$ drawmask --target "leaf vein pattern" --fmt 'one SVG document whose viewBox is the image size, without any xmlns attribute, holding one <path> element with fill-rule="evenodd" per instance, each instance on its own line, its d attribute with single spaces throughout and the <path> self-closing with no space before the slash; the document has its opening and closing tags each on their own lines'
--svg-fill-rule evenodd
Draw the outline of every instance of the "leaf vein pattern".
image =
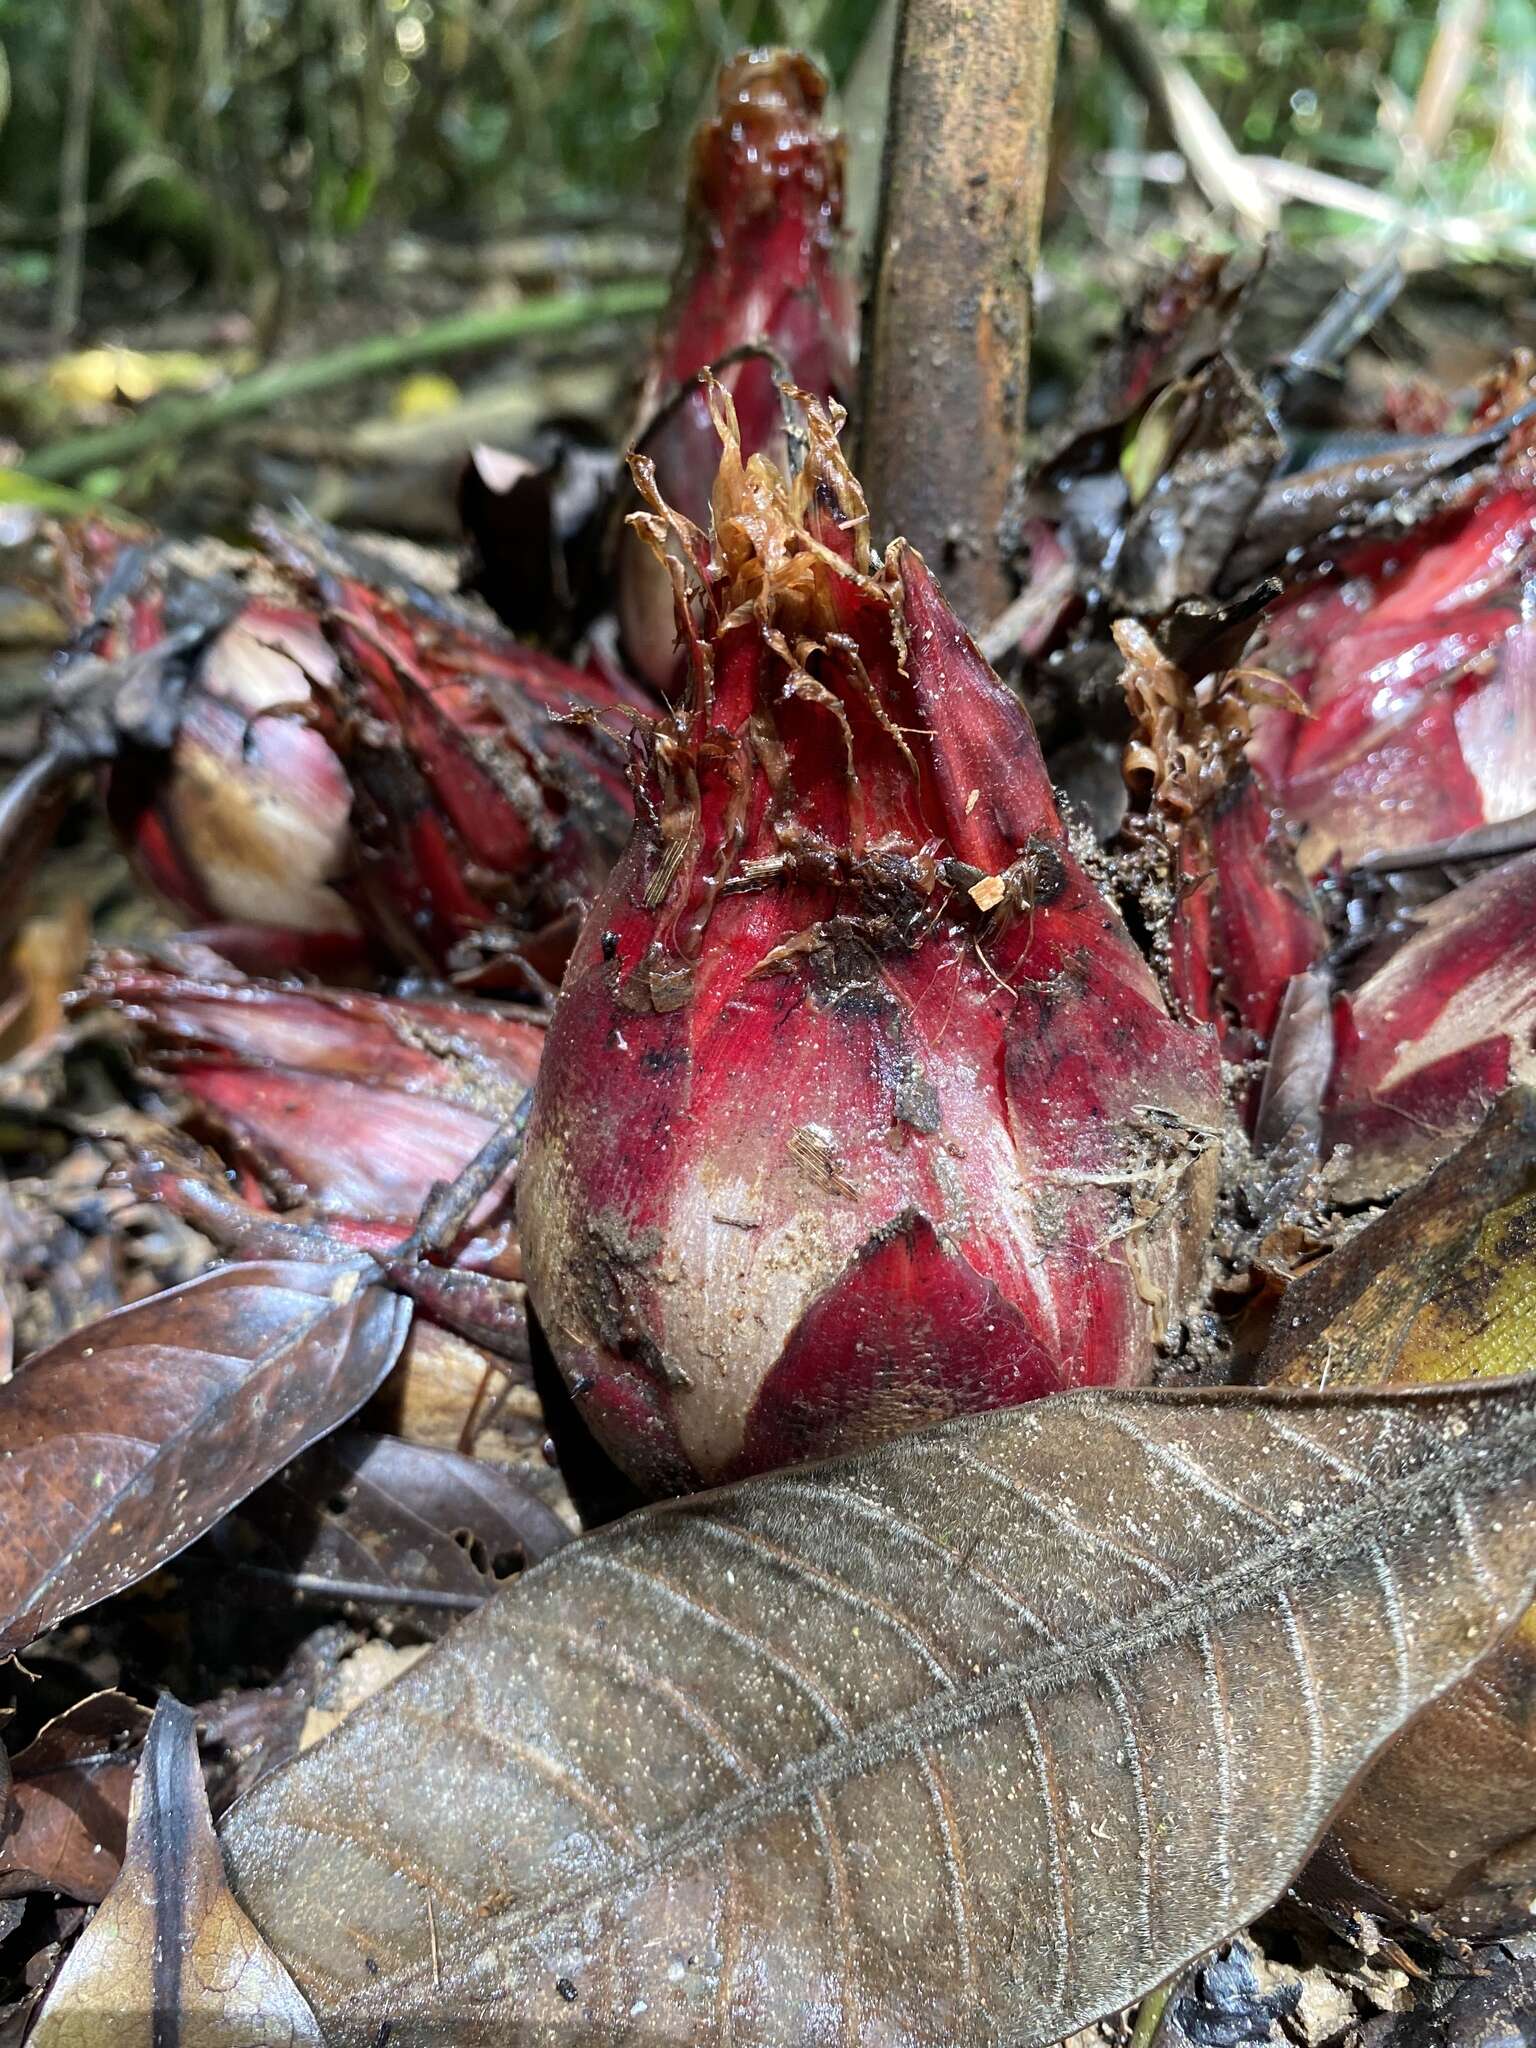
<svg viewBox="0 0 1536 2048">
<path fill-rule="evenodd" d="M 958 1970 L 967 1997 L 973 1994 L 978 1978 L 973 1931 L 970 1886 L 964 1846 L 941 1758 L 932 1746 L 924 1746 L 919 1753 L 925 1777 L 934 1803 L 938 1823 L 942 1858 L 945 1866 L 955 1933 Z"/>
<path fill-rule="evenodd" d="M 663 1675 L 652 1672 L 612 1644 L 600 1642 L 587 1633 L 559 1623 L 545 1623 L 545 1633 L 562 1638 L 576 1655 L 616 1674 L 637 1691 L 670 1705 L 680 1720 L 702 1737 L 714 1759 L 746 1782 L 760 1785 L 763 1774 L 753 1761 L 743 1757 L 725 1735 L 718 1722 L 685 1689 Z"/>
<path fill-rule="evenodd" d="M 1020 1707 L 1019 1718 L 1029 1744 L 1046 1827 L 1052 1882 L 1050 1890 L 1055 1909 L 1052 1931 L 1054 1980 L 1051 1995 L 1052 2006 L 1061 2007 L 1071 1978 L 1073 1936 L 1071 1891 L 1066 1863 L 1064 1831 L 1057 1788 L 1055 1760 L 1036 1715 L 1026 1703 Z"/>
<path fill-rule="evenodd" d="M 587 1568 L 619 1575 L 691 1615 L 695 1619 L 718 1631 L 753 1657 L 777 1671 L 810 1700 L 837 1735 L 848 1737 L 852 1732 L 845 1718 L 827 1697 L 814 1676 L 805 1667 L 777 1652 L 764 1638 L 734 1622 L 660 1574 L 623 1559 L 593 1550 L 582 1561 Z"/>
<path fill-rule="evenodd" d="M 857 1966 L 846 1860 L 838 1833 L 831 1797 L 826 1787 L 819 1787 L 812 1795 L 809 1803 L 813 1827 L 827 1868 L 836 1954 L 830 1975 L 836 1984 L 839 2003 L 838 2048 L 850 2048 L 857 2038 L 855 2004 L 857 1980 Z"/>
<path fill-rule="evenodd" d="M 1369 1474 L 1360 1467 L 1303 1432 L 1297 1430 L 1271 1414 L 1266 1417 L 1270 1431 L 1285 1442 L 1357 1486 L 1368 1488 L 1372 1482 Z"/>
<path fill-rule="evenodd" d="M 701 1518 L 693 1526 L 694 1530 L 740 1545 L 777 1566 L 784 1567 L 888 1627 L 906 1642 L 941 1686 L 952 1691 L 956 1680 L 929 1640 L 889 1604 L 852 1587 L 835 1574 L 753 1531 L 718 1517 Z"/>
<path fill-rule="evenodd" d="M 1197 1644 L 1206 1675 L 1217 1766 L 1216 1832 L 1212 1846 L 1214 1875 L 1224 1917 L 1230 1913 L 1233 1891 L 1231 1860 L 1231 1825 L 1233 1816 L 1232 1741 L 1230 1706 L 1225 1670 L 1218 1645 L 1207 1628 L 1197 1630 Z"/>
<path fill-rule="evenodd" d="M 1152 1925 L 1153 1867 L 1152 1823 L 1148 1798 L 1145 1766 L 1140 1743 L 1126 1690 L 1111 1673 L 1105 1673 L 1101 1685 L 1121 1730 L 1121 1755 L 1130 1783 L 1137 1833 L 1137 1936 L 1143 1960 L 1154 1953 L 1154 1937 Z"/>
<path fill-rule="evenodd" d="M 1498 1583 L 1483 1556 L 1480 1542 L 1463 1494 L 1458 1488 L 1451 1496 L 1452 1510 L 1461 1544 L 1479 1584 L 1490 1598 L 1498 1598 Z"/>
<path fill-rule="evenodd" d="M 1043 1647 L 1054 1651 L 1061 1647 L 1042 1620 L 1001 1580 L 975 1564 L 970 1557 L 937 1541 L 916 1525 L 902 1519 L 884 1507 L 846 1489 L 807 1481 L 785 1481 L 775 1483 L 781 1494 L 793 1492 L 813 1499 L 825 1513 L 833 1502 L 838 1509 L 870 1519 L 884 1533 L 914 1546 L 946 1564 L 954 1574 L 967 1576 L 982 1590 L 988 1593 L 1039 1635 Z"/>
<path fill-rule="evenodd" d="M 1171 1590 L 1176 1582 L 1154 1558 L 1121 1541 L 1087 1525 L 965 1449 L 961 1448 L 953 1452 L 956 1462 L 975 1472 L 1050 1525 L 1077 1541 L 1141 1572 Z"/>
<path fill-rule="evenodd" d="M 1412 1654 L 1407 1629 L 1404 1605 L 1397 1579 L 1383 1545 L 1379 1541 L 1371 1546 L 1372 1563 L 1380 1588 L 1392 1646 L 1398 1690 L 1397 1712 L 1400 1717 L 1406 1713 L 1412 1690 Z"/>
<path fill-rule="evenodd" d="M 1269 1514 L 1217 1482 L 1204 1466 L 1176 1445 L 1159 1440 L 1107 1405 L 1105 1417 L 1117 1431 L 1141 1447 L 1149 1457 L 1168 1468 L 1214 1503 L 1240 1516 L 1253 1526 L 1273 1533 L 1288 1533 L 1287 1525 L 1278 1517 Z"/>
<path fill-rule="evenodd" d="M 1281 1613 L 1283 1630 L 1295 1664 L 1307 1734 L 1308 1754 L 1308 1806 L 1315 1806 L 1325 1761 L 1324 1729 L 1312 1655 L 1289 1595 L 1284 1586 L 1276 1589 L 1274 1597 Z"/>
</svg>

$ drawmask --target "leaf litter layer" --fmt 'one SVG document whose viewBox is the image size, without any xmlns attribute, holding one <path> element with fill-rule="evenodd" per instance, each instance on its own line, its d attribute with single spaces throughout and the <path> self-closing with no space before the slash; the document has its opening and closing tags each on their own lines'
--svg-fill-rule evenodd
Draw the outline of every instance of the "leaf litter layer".
<svg viewBox="0 0 1536 2048">
<path fill-rule="evenodd" d="M 230 1818 L 224 1841 L 236 1891 L 339 2043 L 391 2042 L 1049 2043 L 1143 1992 L 1277 1897 L 1356 1775 L 1417 1710 L 1473 1665 L 1520 1610 L 1536 1571 L 1536 1387 L 1511 1382 L 1488 1389 L 1379 1395 L 1085 1393 L 944 1425 L 865 1454 L 650 1510 L 570 1548 L 498 1597 L 322 1746 L 268 1779 Z"/>
</svg>

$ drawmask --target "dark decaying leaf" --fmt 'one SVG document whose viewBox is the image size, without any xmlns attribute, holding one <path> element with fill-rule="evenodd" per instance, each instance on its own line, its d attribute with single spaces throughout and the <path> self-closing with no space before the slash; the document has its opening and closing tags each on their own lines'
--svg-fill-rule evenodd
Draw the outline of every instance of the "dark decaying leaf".
<svg viewBox="0 0 1536 2048">
<path fill-rule="evenodd" d="M 480 593 L 512 633 L 535 635 L 562 653 L 604 605 L 603 542 L 606 518 L 620 463 L 614 450 L 594 442 L 578 421 L 547 422 L 536 437 L 531 458 L 483 445 L 472 448 L 459 481 L 457 502 L 470 549 L 462 587 Z"/>
<path fill-rule="evenodd" d="M 1249 1943 L 1240 1939 L 1187 1974 L 1170 1998 L 1160 2038 L 1165 2048 L 1246 2048 L 1246 2044 L 1285 2044 L 1289 2039 L 1283 2023 L 1295 2015 L 1302 1989 L 1298 1981 L 1265 1982 L 1264 1957 Z"/>
<path fill-rule="evenodd" d="M 1429 1381 L 1487 1379 L 1536 1369 L 1536 1090 L 1513 1090 L 1471 1141 L 1424 1183 L 1287 1291 L 1259 1375 L 1299 1388 L 1324 1380 L 1355 1388 Z M 1305 1880 L 1306 1892 L 1322 1902 L 1397 1922 L 1428 1914 L 1456 1934 L 1476 1936 L 1527 1925 L 1536 1884 L 1536 1611 L 1528 1609 L 1494 1651 L 1387 1749 L 1346 1803 Z"/>
<path fill-rule="evenodd" d="M 325 1743 L 266 1780 L 225 1824 L 235 1890 L 321 2014 L 334 2044 L 482 2043 L 1044 2044 L 1127 2002 L 1274 1899 L 1361 1768 L 1412 1713 L 1471 1666 L 1527 1599 L 1536 1565 L 1536 1386 L 1388 1396 L 1080 1393 L 940 1426 L 866 1453 L 641 1513 L 566 1550 L 482 1609 Z"/>
<path fill-rule="evenodd" d="M 1528 1934 L 1479 1950 L 1465 1973 L 1439 1972 L 1408 2012 L 1384 2015 L 1368 2023 L 1361 2033 L 1362 2048 L 1536 2048 L 1536 1934 Z"/>
<path fill-rule="evenodd" d="M 126 1858 L 118 1881 L 63 1966 L 30 2038 L 37 2048 L 256 2048 L 319 2048 L 322 2035 L 303 1997 L 229 1893 L 207 1805 L 191 1712 L 166 1697 L 155 1712 L 132 1797 Z"/>
<path fill-rule="evenodd" d="M 211 1809 L 217 1818 L 269 1771 L 298 1752 L 310 1712 L 360 1639 L 356 1630 L 346 1621 L 334 1621 L 315 1629 L 301 1643 L 273 1683 L 225 1693 L 197 1708 L 199 1738 Z"/>
<path fill-rule="evenodd" d="M 248 1501 L 239 1520 L 273 1547 L 253 1550 L 246 1564 L 256 1575 L 277 1573 L 284 1585 L 324 1597 L 402 1612 L 427 1633 L 439 1633 L 456 1615 L 475 1609 L 511 1575 L 553 1553 L 573 1532 L 515 1474 L 448 1451 L 350 1431 L 319 1444 Z"/>
<path fill-rule="evenodd" d="M 12 1761 L 12 1791 L 9 1820 L 0 1848 L 0 1895 L 9 1897 L 44 1888 L 86 1903 L 99 1902 L 115 1878 L 122 1860 L 131 1781 L 150 1718 L 149 1710 L 121 1693 L 109 1690 L 88 1696 L 48 1722 Z"/>
<path fill-rule="evenodd" d="M 381 1383 L 401 1350 L 411 1315 L 409 1303 L 368 1279 L 371 1264 L 266 1262 L 222 1268 L 114 1314 L 50 1346 L 0 1390 L 0 1523 L 28 1538 L 0 1552 L 0 1652 L 14 1652 L 62 1617 L 124 1589 L 184 1548 L 291 1458 L 352 1413 Z"/>
<path fill-rule="evenodd" d="M 1536 1366 L 1536 1086 L 1511 1089 L 1472 1138 L 1424 1182 L 1288 1289 L 1261 1361 L 1259 1378 L 1299 1388 L 1327 1382 L 1357 1386 L 1502 1377 Z"/>
</svg>

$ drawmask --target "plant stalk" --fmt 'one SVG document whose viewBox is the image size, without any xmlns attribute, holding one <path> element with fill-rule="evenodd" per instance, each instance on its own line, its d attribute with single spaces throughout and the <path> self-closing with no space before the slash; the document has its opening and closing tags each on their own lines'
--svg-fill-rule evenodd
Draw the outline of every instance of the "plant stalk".
<svg viewBox="0 0 1536 2048">
<path fill-rule="evenodd" d="M 25 474 L 52 482 L 68 482 L 107 466 L 114 466 L 164 446 L 178 444 L 284 402 L 373 375 L 391 373 L 420 362 L 571 330 L 601 320 L 637 317 L 657 312 L 666 300 L 666 286 L 658 281 L 637 279 L 575 294 L 548 297 L 444 319 L 403 335 L 377 336 L 305 359 L 273 365 L 213 393 L 185 399 L 166 399 L 125 424 L 74 436 L 36 450 L 24 464 Z"/>
<path fill-rule="evenodd" d="M 940 574 L 959 614 L 975 627 L 1000 611 L 1010 595 L 996 537 L 1013 469 L 1021 453 L 1027 397 L 1031 294 L 1047 171 L 1060 0 L 904 0 L 897 30 L 880 225 L 867 321 L 859 457 L 878 534 L 906 534 Z"/>
</svg>

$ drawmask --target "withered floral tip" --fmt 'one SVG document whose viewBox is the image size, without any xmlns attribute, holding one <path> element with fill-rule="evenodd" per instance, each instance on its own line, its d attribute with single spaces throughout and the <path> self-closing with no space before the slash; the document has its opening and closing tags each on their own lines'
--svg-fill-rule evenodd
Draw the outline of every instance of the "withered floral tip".
<svg viewBox="0 0 1536 2048">
<path fill-rule="evenodd" d="M 867 581 L 873 568 L 868 511 L 861 487 L 843 455 L 839 437 L 847 415 L 841 406 L 790 384 L 779 387 L 785 401 L 803 413 L 804 453 L 789 473 L 764 453 L 744 454 L 734 401 L 719 379 L 707 371 L 700 376 L 721 450 L 711 498 L 711 530 L 707 533 L 663 498 L 652 462 L 642 454 L 632 457 L 632 474 L 649 511 L 629 518 L 673 581 L 680 638 L 689 645 L 693 602 L 703 601 L 716 631 L 749 613 L 761 623 L 794 638 L 818 622 L 831 627 L 836 617 L 820 599 L 822 574 Z"/>
</svg>

